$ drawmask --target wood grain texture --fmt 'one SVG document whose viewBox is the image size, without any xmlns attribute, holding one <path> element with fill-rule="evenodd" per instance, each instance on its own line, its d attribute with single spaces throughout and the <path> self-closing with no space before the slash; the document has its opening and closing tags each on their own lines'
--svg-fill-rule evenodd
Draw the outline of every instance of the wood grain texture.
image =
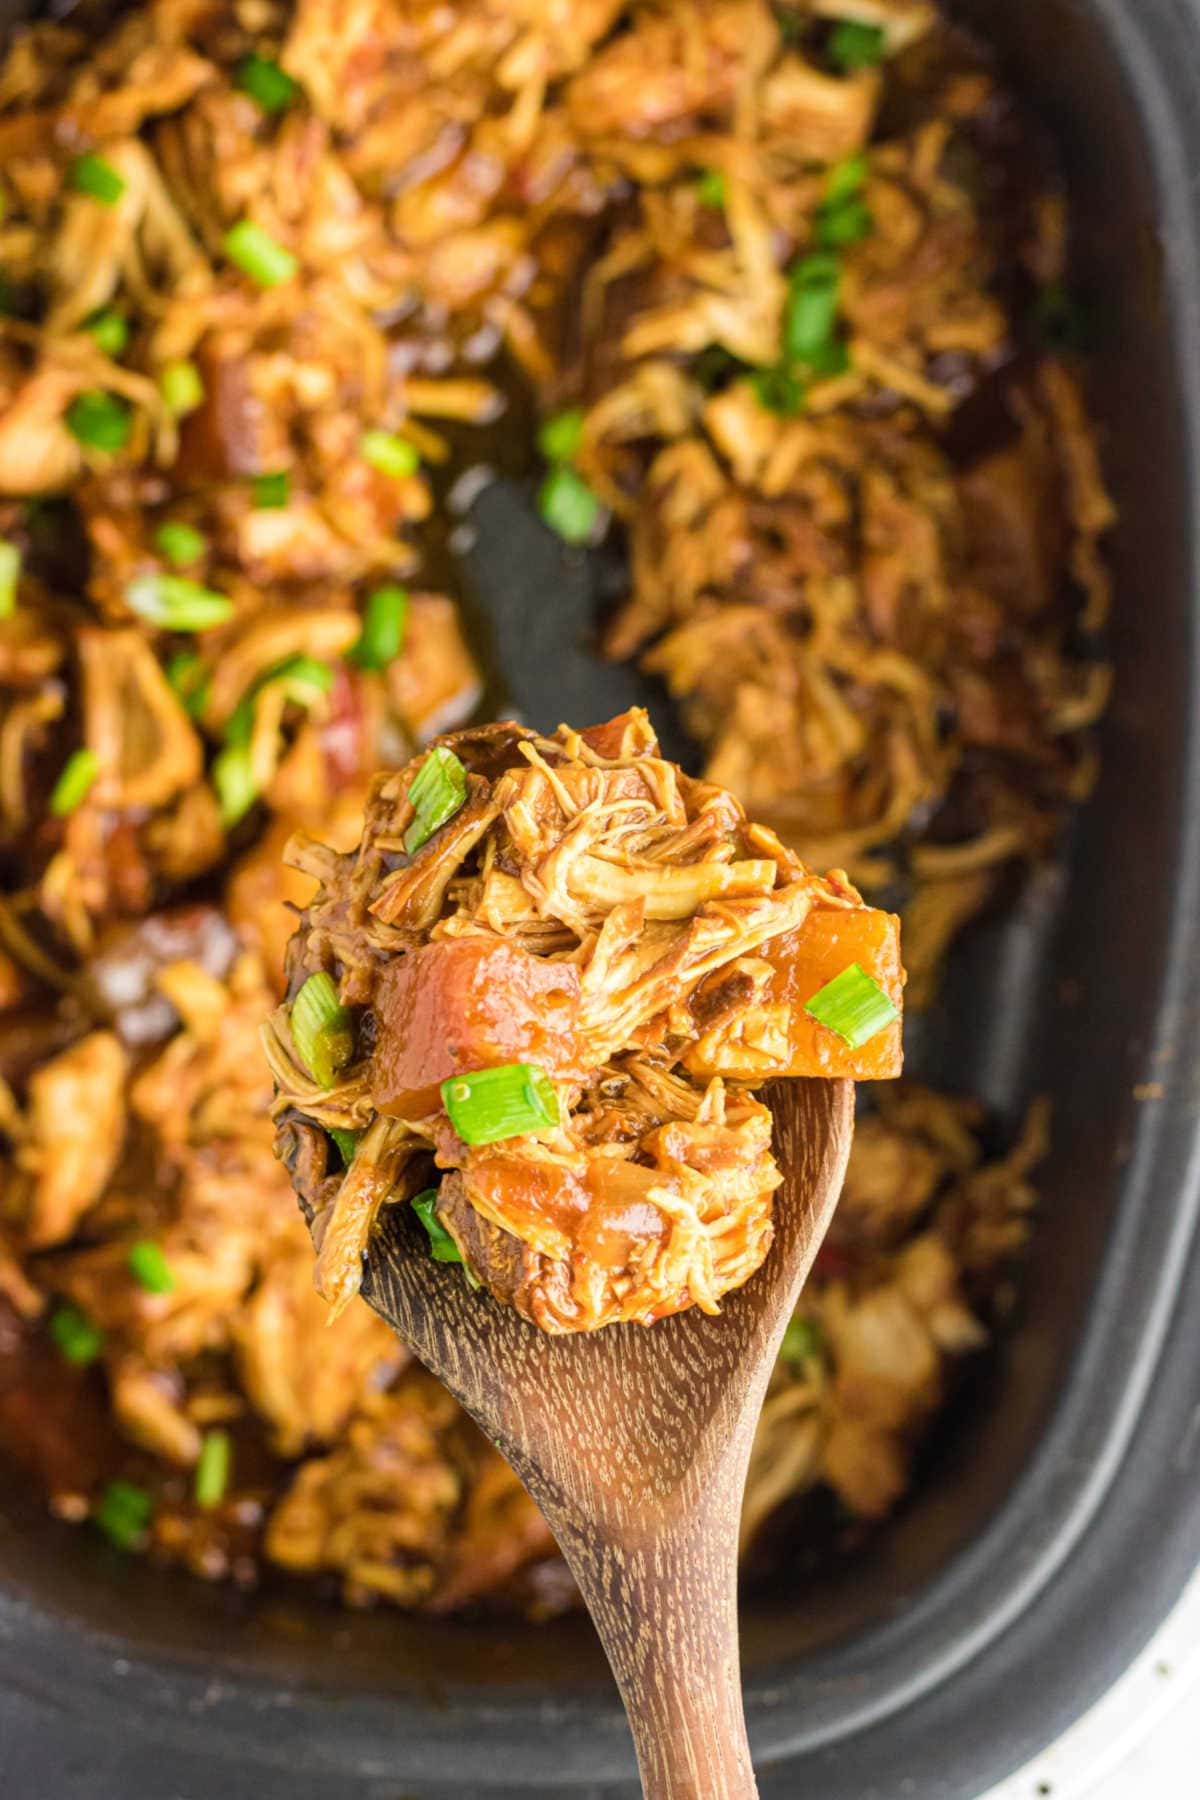
<svg viewBox="0 0 1200 1800">
<path fill-rule="evenodd" d="M 588 1334 L 552 1338 L 465 1284 L 457 1271 L 432 1261 L 405 1208 L 386 1212 L 373 1241 L 362 1293 L 497 1444 L 541 1507 L 575 1576 L 608 1654 L 628 1712 L 647 1800 L 750 1800 L 756 1793 L 742 1714 L 736 1602 L 738 1520 L 752 1438 L 777 1347 L 839 1195 L 853 1127 L 853 1088 L 849 1082 L 780 1083 L 765 1094 L 774 1114 L 776 1154 L 786 1179 L 775 1198 L 776 1239 L 762 1269 L 711 1318 L 695 1308 L 651 1326 L 619 1325 Z"/>
</svg>

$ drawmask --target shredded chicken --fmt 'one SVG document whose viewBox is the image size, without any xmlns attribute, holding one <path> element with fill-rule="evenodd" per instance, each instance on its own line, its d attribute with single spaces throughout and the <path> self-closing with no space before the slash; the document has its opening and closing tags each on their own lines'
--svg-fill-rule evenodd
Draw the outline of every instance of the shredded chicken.
<svg viewBox="0 0 1200 1800">
<path fill-rule="evenodd" d="M 463 733 L 374 785 L 361 845 L 342 858 L 302 842 L 296 860 L 327 871 L 289 955 L 290 1001 L 263 1031 L 276 1082 L 281 1154 L 292 1166 L 318 1238 L 317 1286 L 338 1312 L 356 1292 L 378 1209 L 422 1190 L 430 1152 L 447 1176 L 435 1209 L 473 1278 L 550 1333 L 654 1320 L 696 1304 L 711 1313 L 760 1266 L 772 1242 L 771 1195 L 782 1179 L 771 1152 L 771 1114 L 748 1090 L 770 1075 L 897 1075 L 902 981 L 895 918 L 869 911 L 839 871 L 818 879 L 721 789 L 693 782 L 663 757 L 644 711 L 579 732 L 563 725 L 552 740 L 510 725 Z M 325 1083 L 313 1075 L 294 1003 L 302 988 L 334 975 L 345 998 L 368 1009 L 359 1029 L 371 1049 Z M 532 1069 L 547 1091 L 542 1118 L 476 1140 L 451 1106 L 456 1081 L 491 1068 Z M 853 966 L 873 984 L 885 1017 L 860 1048 L 803 1011 L 812 996 Z M 449 766 L 462 782 L 457 810 L 411 854 L 396 855 L 419 822 L 414 796 L 424 775 Z M 308 1172 L 316 1126 L 364 1131 L 337 1189 Z"/>
<path fill-rule="evenodd" d="M 40 1248 L 67 1240 L 104 1190 L 122 1151 L 126 1125 L 126 1057 L 116 1037 L 107 1032 L 95 1032 L 40 1067 L 30 1080 L 28 1113 L 17 1134 L 15 1210 L 22 1234 L 31 1247 Z"/>
<path fill-rule="evenodd" d="M 629 550 L 629 588 L 602 628 L 612 654 L 637 659 L 675 695 L 705 772 L 814 867 L 843 866 L 871 901 L 903 912 L 908 1008 L 935 1000 L 940 965 L 981 907 L 1002 905 L 1023 862 L 1043 856 L 1095 773 L 1091 728 L 1107 700 L 1105 533 L 1111 522 L 1065 285 L 1068 225 L 1054 170 L 982 54 L 923 0 L 474 0 L 131 3 L 16 27 L 0 52 L 0 528 L 6 596 L 0 617 L 0 1438 L 68 1518 L 84 1517 L 116 1474 L 153 1493 L 152 1554 L 208 1577 L 250 1582 L 277 1541 L 271 1519 L 320 1462 L 323 1549 L 302 1566 L 335 1571 L 354 1600 L 400 1595 L 396 1570 L 424 1566 L 405 1603 L 436 1609 L 494 1598 L 543 1612 L 570 1592 L 536 1519 L 496 1457 L 464 1451 L 461 1419 L 428 1440 L 449 1480 L 356 1486 L 348 1432 L 371 1425 L 367 1461 L 389 1455 L 379 1409 L 423 1431 L 429 1396 L 356 1300 L 308 1346 L 307 1236 L 272 1148 L 255 1026 L 284 992 L 284 945 L 328 868 L 283 871 L 279 851 L 298 829 L 344 852 L 360 839 L 368 779 L 469 721 L 488 682 L 452 584 L 442 499 L 523 451 L 531 417 L 583 414 L 568 465 Z M 830 1480 L 855 1517 L 880 1517 L 962 1355 L 898 1275 L 905 1247 L 937 1234 L 954 1266 L 916 1263 L 990 1328 L 1032 1203 L 1029 1143 L 985 1164 L 996 1130 L 962 1101 L 881 1087 L 859 1133 L 845 1206 L 803 1305 L 815 1320 L 833 1283 L 847 1289 L 818 1360 L 781 1362 L 757 1448 L 746 1519 L 761 1544 L 798 1492 Z M 778 1011 L 753 948 L 699 982 L 704 1027 L 684 1072 L 627 1054 L 604 1117 L 643 1134 L 709 1088 L 719 1131 L 760 1174 L 752 1085 L 778 1063 Z M 748 908 L 698 854 L 672 892 L 586 852 L 577 857 L 566 932 L 503 867 L 489 872 L 471 935 L 514 935 L 538 960 L 570 957 L 577 923 L 649 902 L 663 915 L 603 951 L 634 977 L 637 946 L 678 929 L 673 908 Z M 833 295 L 816 364 L 792 359 L 793 291 L 815 259 Z M 853 1356 L 896 1328 L 913 1358 L 908 1404 L 856 1375 Z M 243 220 L 296 260 L 296 275 L 265 287 L 226 251 L 227 232 Z M 439 1203 L 471 1256 L 516 1242 L 464 1195 L 455 1171 Z M 213 1429 L 234 1440 L 229 1493 L 212 1509 L 189 1498 L 196 1448 Z M 436 1550 L 352 1559 L 332 1544 L 368 1540 L 393 1505 Z M 387 903 L 432 925 L 462 897 L 430 867 Z M 345 1251 L 366 1227 L 399 1151 L 393 1142 L 343 1218 Z M 277 113 L 262 110 L 239 71 L 254 54 L 297 84 Z M 62 1311 L 104 1334 L 92 1369 L 64 1361 Z M 868 66 L 846 70 L 832 51 L 843 18 L 874 28 Z M 171 1291 L 144 1289 L 128 1259 L 146 1241 L 167 1258 Z M 80 188 L 76 159 L 89 152 L 122 184 L 110 203 Z M 663 1143 L 621 1166 L 642 1186 L 675 1157 Z M 300 1162 L 334 1196 L 320 1130 Z M 534 1292 L 543 1258 L 522 1247 L 508 1274 Z M 390 595 L 372 648 L 359 640 L 379 591 Z M 101 442 L 83 426 L 101 395 Z"/>
</svg>

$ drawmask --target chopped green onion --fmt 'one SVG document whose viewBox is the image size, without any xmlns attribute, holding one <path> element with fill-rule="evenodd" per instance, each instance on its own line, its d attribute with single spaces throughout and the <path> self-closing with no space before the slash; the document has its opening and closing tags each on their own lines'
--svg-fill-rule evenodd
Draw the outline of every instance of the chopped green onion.
<svg viewBox="0 0 1200 1800">
<path fill-rule="evenodd" d="M 352 1130 L 333 1126 L 325 1128 L 338 1150 L 345 1168 L 349 1169 L 356 1153 L 361 1134 Z"/>
<path fill-rule="evenodd" d="M 301 1060 L 319 1085 L 327 1090 L 333 1087 L 338 1071 L 352 1059 L 354 1052 L 354 1024 L 349 1010 L 340 1002 L 333 979 L 327 972 L 321 971 L 308 977 L 293 1000 L 290 1017 L 292 1037 Z"/>
<path fill-rule="evenodd" d="M 50 795 L 49 808 L 52 815 L 60 818 L 68 816 L 83 802 L 94 783 L 99 771 L 99 757 L 95 749 L 81 748 L 73 752 L 66 762 Z"/>
<path fill-rule="evenodd" d="M 66 412 L 66 425 L 79 442 L 87 447 L 111 453 L 123 449 L 127 443 L 132 429 L 132 418 L 129 406 L 118 397 L 101 390 L 89 390 L 79 394 L 71 403 Z"/>
<path fill-rule="evenodd" d="M 394 479 L 404 479 L 416 473 L 420 463 L 419 453 L 411 443 L 397 434 L 378 429 L 370 429 L 361 436 L 359 447 L 363 459 L 379 472 Z"/>
<path fill-rule="evenodd" d="M 289 106 L 299 90 L 297 82 L 282 69 L 278 63 L 255 53 L 245 56 L 234 70 L 234 84 L 253 99 L 265 113 L 273 115 L 283 111 Z"/>
<path fill-rule="evenodd" d="M 222 1502 L 228 1489 L 232 1462 L 232 1446 L 229 1434 L 225 1429 L 213 1428 L 204 1433 L 194 1473 L 194 1495 L 197 1505 L 205 1510 L 215 1508 Z"/>
<path fill-rule="evenodd" d="M 254 727 L 256 701 L 265 688 L 282 683 L 288 699 L 306 708 L 312 706 L 319 697 L 329 692 L 333 681 L 333 671 L 329 666 L 306 654 L 297 653 L 270 668 L 257 678 L 238 703 L 226 724 L 224 735 L 228 744 L 244 748 L 250 744 Z"/>
<path fill-rule="evenodd" d="M 785 354 L 790 361 L 804 361 L 821 352 L 832 336 L 837 312 L 840 277 L 838 258 L 829 252 L 817 252 L 800 259 L 789 272 L 789 290 L 784 312 L 783 337 Z"/>
<path fill-rule="evenodd" d="M 72 165 L 70 172 L 70 184 L 77 192 L 99 200 L 107 205 L 114 205 L 126 190 L 126 181 L 110 163 L 98 155 L 89 152 L 78 157 Z"/>
<path fill-rule="evenodd" d="M 824 1347 L 824 1337 L 818 1322 L 810 1317 L 796 1315 L 790 1321 L 784 1333 L 778 1354 L 783 1361 L 800 1367 L 820 1360 Z"/>
<path fill-rule="evenodd" d="M 803 412 L 806 399 L 806 385 L 794 372 L 781 364 L 771 368 L 754 371 L 750 378 L 756 398 L 765 409 L 783 418 L 793 418 Z"/>
<path fill-rule="evenodd" d="M 431 1188 L 416 1196 L 411 1203 L 413 1211 L 420 1220 L 430 1239 L 430 1254 L 434 1260 L 445 1263 L 463 1263 L 463 1257 L 454 1239 L 437 1218 L 435 1211 L 438 1190 Z"/>
<path fill-rule="evenodd" d="M 538 510 L 545 523 L 569 545 L 583 544 L 592 536 L 600 511 L 600 502 L 573 468 L 560 464 L 546 475 L 538 494 Z"/>
<path fill-rule="evenodd" d="M 197 560 L 203 555 L 207 547 L 207 540 L 198 529 L 186 522 L 168 520 L 157 529 L 154 536 L 155 545 L 173 566 L 180 567 Z"/>
<path fill-rule="evenodd" d="M 697 196 L 703 206 L 719 210 L 725 207 L 727 196 L 727 181 L 723 171 L 708 169 L 702 173 L 697 183 Z"/>
<path fill-rule="evenodd" d="M 223 247 L 228 258 L 261 287 L 270 288 L 292 279 L 298 271 L 297 258 L 250 219 L 242 219 L 225 234 Z"/>
<path fill-rule="evenodd" d="M 82 1311 L 72 1305 L 64 1303 L 56 1307 L 49 1320 L 48 1329 L 51 1340 L 64 1359 L 75 1366 L 85 1366 L 95 1361 L 101 1354 L 104 1344 L 104 1333 Z"/>
<path fill-rule="evenodd" d="M 410 785 L 407 797 L 416 814 L 405 831 L 404 844 L 406 852 L 411 855 L 460 809 L 467 796 L 466 770 L 455 754 L 442 745 L 430 750 Z"/>
<path fill-rule="evenodd" d="M 835 25 L 827 41 L 826 52 L 830 61 L 845 73 L 851 73 L 878 64 L 883 58 L 886 42 L 885 33 L 882 27 L 844 18 Z"/>
<path fill-rule="evenodd" d="M 383 670 L 399 655 L 403 643 L 408 605 L 408 592 L 399 585 L 386 585 L 375 590 L 368 596 L 360 637 L 348 653 L 348 660 L 366 670 Z"/>
<path fill-rule="evenodd" d="M 859 198 L 851 198 L 838 203 L 821 208 L 816 216 L 815 235 L 817 244 L 824 249 L 837 249 L 852 246 L 870 235 L 874 225 L 873 216 L 865 201 Z"/>
<path fill-rule="evenodd" d="M 164 1253 L 159 1245 L 151 1240 L 142 1240 L 130 1246 L 126 1260 L 128 1268 L 140 1286 L 149 1293 L 159 1295 L 171 1292 L 176 1284 L 175 1277 Z"/>
<path fill-rule="evenodd" d="M 85 327 L 102 353 L 111 358 L 117 358 L 127 346 L 129 335 L 129 325 L 123 314 L 111 307 L 98 310 L 85 322 Z"/>
<path fill-rule="evenodd" d="M 851 155 L 832 164 L 827 173 L 823 203 L 824 206 L 835 206 L 859 194 L 867 178 L 869 167 L 866 156 L 860 152 Z"/>
<path fill-rule="evenodd" d="M 262 687 L 282 682 L 289 698 L 302 705 L 311 705 L 318 697 L 329 693 L 333 682 L 333 672 L 330 666 L 307 654 L 296 653 L 271 669 L 262 680 Z"/>
<path fill-rule="evenodd" d="M 228 830 L 241 820 L 257 800 L 259 791 L 254 774 L 249 748 L 240 744 L 232 744 L 222 750 L 214 760 L 211 771 L 213 783 L 218 799 L 221 822 Z"/>
<path fill-rule="evenodd" d="M 882 988 L 856 963 L 852 963 L 814 995 L 803 1008 L 808 1015 L 835 1032 L 853 1049 L 861 1047 L 898 1018 L 899 1010 Z"/>
<path fill-rule="evenodd" d="M 196 651 L 181 651 L 172 657 L 166 666 L 165 673 L 169 684 L 180 700 L 186 713 L 194 720 L 201 716 L 207 703 L 211 681 L 203 658 Z"/>
<path fill-rule="evenodd" d="M 210 629 L 226 621 L 234 611 L 233 603 L 229 598 L 185 577 L 160 571 L 136 576 L 126 585 L 125 598 L 131 609 L 147 623 L 171 631 L 190 632 Z"/>
<path fill-rule="evenodd" d="M 251 483 L 253 505 L 257 509 L 274 509 L 287 507 L 290 496 L 290 476 L 286 470 L 253 476 Z"/>
<path fill-rule="evenodd" d="M 10 617 L 15 610 L 22 557 L 18 546 L 6 540 L 0 539 L 0 618 Z"/>
<path fill-rule="evenodd" d="M 845 373 L 850 368 L 851 362 L 849 346 L 844 340 L 833 338 L 810 355 L 807 365 L 808 370 L 811 375 L 829 379 Z"/>
<path fill-rule="evenodd" d="M 153 1514 L 153 1500 L 145 1490 L 126 1480 L 115 1480 L 107 1484 L 93 1513 L 93 1521 L 99 1530 L 119 1548 L 129 1550 L 138 1547 L 144 1536 Z"/>
<path fill-rule="evenodd" d="M 559 1105 L 553 1084 L 539 1064 L 515 1063 L 448 1078 L 441 1085 L 442 1098 L 449 1120 L 463 1142 L 472 1145 L 486 1144 L 554 1126 L 559 1124 Z"/>
<path fill-rule="evenodd" d="M 182 359 L 167 364 L 160 375 L 160 391 L 168 411 L 175 417 L 182 417 L 198 408 L 204 401 L 205 391 L 200 372 L 193 361 Z"/>
<path fill-rule="evenodd" d="M 572 406 L 544 420 L 537 433 L 537 446 L 543 458 L 549 463 L 568 462 L 573 460 L 581 445 L 584 421 L 584 409 Z"/>
</svg>

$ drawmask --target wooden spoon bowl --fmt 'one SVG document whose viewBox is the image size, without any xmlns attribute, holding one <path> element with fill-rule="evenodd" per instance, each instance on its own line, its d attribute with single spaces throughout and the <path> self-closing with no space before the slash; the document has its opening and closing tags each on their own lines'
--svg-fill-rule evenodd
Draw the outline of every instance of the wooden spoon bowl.
<svg viewBox="0 0 1200 1800">
<path fill-rule="evenodd" d="M 853 1129 L 853 1087 L 849 1081 L 790 1081 L 764 1092 L 774 1114 L 776 1156 L 786 1178 L 775 1199 L 776 1238 L 764 1266 L 711 1317 L 694 1308 L 652 1325 L 614 1325 L 594 1333 L 549 1337 L 508 1308 L 470 1290 L 458 1270 L 434 1262 L 405 1208 L 385 1209 L 372 1242 L 362 1293 L 497 1444 L 542 1510 L 582 1592 L 615 1674 L 630 1722 L 647 1800 L 746 1800 L 757 1793 L 745 1732 L 738 1655 L 736 1588 L 739 1514 L 753 1434 L 778 1346 L 840 1193 Z"/>
</svg>

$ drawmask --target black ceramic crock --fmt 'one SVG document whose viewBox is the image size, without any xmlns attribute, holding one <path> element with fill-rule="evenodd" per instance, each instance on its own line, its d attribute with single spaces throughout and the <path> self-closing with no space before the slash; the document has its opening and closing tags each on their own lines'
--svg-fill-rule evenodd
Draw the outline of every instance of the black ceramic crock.
<svg viewBox="0 0 1200 1800">
<path fill-rule="evenodd" d="M 923 1071 L 982 1094 L 1011 1119 L 1035 1090 L 1054 1096 L 1055 1142 L 1020 1319 L 989 1373 L 970 1390 L 912 1502 L 858 1561 L 820 1580 L 748 1598 L 743 1627 L 748 1719 L 766 1795 L 970 1800 L 1045 1744 L 1113 1681 L 1154 1630 L 1200 1555 L 1200 1259 L 1195 1255 L 1200 1152 L 1200 771 L 1196 740 L 1200 387 L 1200 9 L 1195 0 L 972 0 L 959 10 L 997 46 L 1013 83 L 1056 135 L 1073 192 L 1077 281 L 1099 304 L 1092 390 L 1122 521 L 1115 536 L 1117 688 L 1105 732 L 1103 777 L 1060 869 L 1035 878 L 1013 916 L 973 932 L 919 1055 Z M 137 1774 L 97 1776 L 93 1800 L 132 1796 L 198 1791 L 430 1800 L 626 1794 L 634 1763 L 614 1689 L 582 1621 L 531 1629 L 349 1617 L 272 1592 L 248 1601 L 127 1563 L 84 1535 L 54 1526 L 0 1469 L 0 1685 L 55 1709 L 29 1789 L 58 1794 L 54 1773 L 90 1733 L 138 1746 Z M 582 607 L 587 585 L 498 487 L 476 512 L 498 635 L 529 653 L 506 658 L 510 690 L 529 716 L 603 716 L 624 698 L 562 638 L 538 639 L 533 600 L 549 581 Z"/>
</svg>

